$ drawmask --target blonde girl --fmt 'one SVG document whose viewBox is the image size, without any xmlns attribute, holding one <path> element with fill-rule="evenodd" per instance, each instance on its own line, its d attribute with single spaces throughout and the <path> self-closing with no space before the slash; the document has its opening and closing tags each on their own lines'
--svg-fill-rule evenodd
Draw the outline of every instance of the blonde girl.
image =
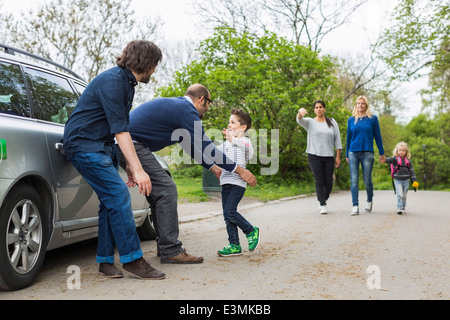
<svg viewBox="0 0 450 320">
<path fill-rule="evenodd" d="M 399 142 L 396 146 L 393 152 L 393 157 L 386 158 L 386 163 L 391 164 L 391 176 L 392 174 L 395 190 L 397 197 L 397 214 L 403 214 L 405 210 L 406 204 L 407 194 L 409 186 L 409 179 L 413 182 L 412 186 L 415 188 L 419 186 L 410 158 L 411 158 L 411 154 L 407 144 L 404 142 Z"/>
</svg>

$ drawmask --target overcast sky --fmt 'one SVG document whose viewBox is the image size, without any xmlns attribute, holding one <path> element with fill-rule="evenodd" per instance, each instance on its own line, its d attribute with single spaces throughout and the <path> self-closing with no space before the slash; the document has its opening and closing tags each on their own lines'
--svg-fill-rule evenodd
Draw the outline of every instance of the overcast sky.
<svg viewBox="0 0 450 320">
<path fill-rule="evenodd" d="M 374 42 L 382 31 L 392 23 L 390 15 L 396 5 L 397 0 L 368 0 L 352 17 L 349 23 L 341 27 L 325 38 L 321 45 L 322 52 L 340 56 L 353 55 L 357 53 L 368 54 L 369 45 Z M 197 41 L 206 37 L 199 29 L 195 21 L 201 21 L 201 17 L 193 11 L 191 5 L 192 1 L 188 0 L 132 0 L 132 5 L 137 14 L 144 16 L 160 16 L 164 22 L 163 28 L 166 40 L 191 39 Z M 422 80 L 409 84 L 405 84 L 402 88 L 405 98 L 405 104 L 409 110 L 404 114 L 408 121 L 419 113 L 421 102 L 418 91 L 426 85 L 426 81 Z M 42 2 L 52 0 L 0 0 L 4 10 L 17 14 L 31 6 L 35 8 Z"/>
<path fill-rule="evenodd" d="M 365 50 L 368 46 L 370 40 L 375 40 L 382 29 L 389 21 L 388 13 L 393 11 L 397 0 L 369 0 L 368 3 L 364 4 L 354 15 L 350 23 L 339 28 L 334 32 L 332 36 L 327 37 L 322 46 L 324 50 L 336 52 L 346 51 Z M 203 37 L 194 21 L 201 21 L 201 17 L 197 14 L 193 12 L 191 5 L 192 1 L 188 0 L 132 0 L 132 5 L 137 15 L 148 16 L 161 16 L 164 22 L 164 30 L 167 39 L 181 39 Z M 5 10 L 10 12 L 17 13 L 31 7 L 35 8 L 40 4 L 46 1 L 50 2 L 52 0 L 0 0 Z"/>
</svg>

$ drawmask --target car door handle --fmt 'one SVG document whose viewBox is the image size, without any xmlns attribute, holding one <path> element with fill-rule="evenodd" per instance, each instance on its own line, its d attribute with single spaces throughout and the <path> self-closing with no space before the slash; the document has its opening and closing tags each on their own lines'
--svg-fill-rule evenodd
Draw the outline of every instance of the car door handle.
<svg viewBox="0 0 450 320">
<path fill-rule="evenodd" d="M 63 143 L 55 143 L 55 149 L 59 151 L 62 155 L 65 155 L 65 151 L 63 145 Z"/>
</svg>

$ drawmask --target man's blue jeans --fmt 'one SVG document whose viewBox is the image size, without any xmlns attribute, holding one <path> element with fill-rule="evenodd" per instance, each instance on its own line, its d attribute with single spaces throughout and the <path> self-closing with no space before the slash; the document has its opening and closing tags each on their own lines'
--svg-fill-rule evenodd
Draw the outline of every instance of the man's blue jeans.
<svg viewBox="0 0 450 320">
<path fill-rule="evenodd" d="M 248 234 L 254 230 L 253 226 L 237 211 L 237 207 L 244 194 L 246 189 L 240 186 L 230 184 L 222 185 L 222 204 L 224 217 L 226 224 L 226 231 L 227 229 L 229 243 L 239 245 L 238 227 L 242 230 L 244 234 Z"/>
<path fill-rule="evenodd" d="M 373 167 L 374 163 L 374 153 L 369 151 L 357 152 L 352 152 L 350 151 L 348 155 L 349 159 L 349 164 L 351 180 L 351 188 L 352 202 L 354 207 L 359 205 L 358 195 L 359 197 L 359 165 L 361 164 L 363 179 L 365 185 L 367 196 L 367 202 L 372 202 L 373 195 L 372 172 Z"/>
<path fill-rule="evenodd" d="M 96 261 L 99 263 L 114 263 L 114 254 L 115 246 L 117 246 L 121 263 L 129 263 L 143 256 L 140 246 L 140 240 L 138 236 L 131 206 L 131 199 L 129 191 L 125 183 L 118 172 L 118 167 L 117 154 L 113 146 L 108 146 L 106 149 L 110 155 L 103 153 L 84 153 L 78 152 L 69 160 L 93 189 L 96 193 L 100 202 L 98 215 L 99 219 L 98 224 L 98 244 Z"/>
</svg>

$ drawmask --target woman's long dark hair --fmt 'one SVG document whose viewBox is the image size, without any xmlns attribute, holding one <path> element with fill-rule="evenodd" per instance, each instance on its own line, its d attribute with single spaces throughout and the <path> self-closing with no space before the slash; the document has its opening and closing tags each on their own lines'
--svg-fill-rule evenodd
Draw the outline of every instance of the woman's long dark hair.
<svg viewBox="0 0 450 320">
<path fill-rule="evenodd" d="M 313 108 L 315 108 L 315 106 L 317 103 L 321 104 L 326 110 L 326 106 L 324 102 L 325 101 L 320 100 L 316 100 L 313 105 Z M 325 114 L 325 119 L 327 124 L 329 127 L 333 127 L 333 122 L 332 124 L 331 118 L 326 117 L 326 116 Z"/>
</svg>

